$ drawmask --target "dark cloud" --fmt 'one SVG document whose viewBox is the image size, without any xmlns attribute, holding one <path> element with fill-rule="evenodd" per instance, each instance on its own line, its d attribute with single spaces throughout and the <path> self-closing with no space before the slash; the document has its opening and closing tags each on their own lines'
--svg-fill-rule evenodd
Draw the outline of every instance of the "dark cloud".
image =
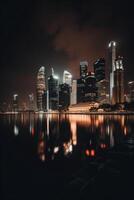
<svg viewBox="0 0 134 200">
<path fill-rule="evenodd" d="M 60 14 L 55 13 L 51 19 L 49 19 L 45 25 L 45 27 L 48 33 L 53 37 L 52 41 L 53 47 L 56 51 L 66 53 L 68 57 L 68 61 L 67 63 L 75 77 L 78 77 L 79 73 L 79 64 L 80 60 L 88 60 L 90 64 L 90 70 L 92 70 L 92 66 L 94 61 L 99 57 L 104 57 L 106 53 L 106 49 L 107 47 L 108 41 L 114 38 L 115 33 L 113 33 L 110 27 L 106 27 L 104 26 L 100 27 L 96 26 L 93 26 L 92 23 L 81 25 L 81 20 L 79 15 L 70 12 L 64 13 L 61 12 Z M 117 32 L 116 35 L 117 37 Z"/>
</svg>

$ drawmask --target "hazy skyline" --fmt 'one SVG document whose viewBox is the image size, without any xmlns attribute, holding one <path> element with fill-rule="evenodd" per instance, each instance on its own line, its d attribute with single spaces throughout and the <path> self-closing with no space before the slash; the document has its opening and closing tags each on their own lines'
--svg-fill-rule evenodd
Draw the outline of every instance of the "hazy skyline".
<svg viewBox="0 0 134 200">
<path fill-rule="evenodd" d="M 0 65 L 1 69 L 0 78 L 1 101 L 11 98 L 11 95 L 15 92 L 19 93 L 22 98 L 26 98 L 29 93 L 35 92 L 36 76 L 37 71 L 40 65 L 45 66 L 47 71 L 50 72 L 49 65 L 51 65 L 55 70 L 56 74 L 62 75 L 63 70 L 69 70 L 75 78 L 78 77 L 79 71 L 79 64 L 80 60 L 86 60 L 89 62 L 89 66 L 92 67 L 94 61 L 98 58 L 107 56 L 107 45 L 110 40 L 115 40 L 118 44 L 118 51 L 124 58 L 125 77 L 126 81 L 130 80 L 134 80 L 133 75 L 134 71 L 133 66 L 133 35 L 134 31 L 133 26 L 133 7 L 127 0 L 127 4 L 122 1 L 95 1 L 74 0 L 63 1 L 59 0 L 55 1 L 50 0 L 48 1 L 33 1 L 31 0 L 27 1 L 23 0 L 17 1 L 18 0 L 8 1 L 2 0 L 0 8 L 1 14 L 0 23 L 1 21 L 1 35 L 0 40 L 1 44 Z"/>
</svg>

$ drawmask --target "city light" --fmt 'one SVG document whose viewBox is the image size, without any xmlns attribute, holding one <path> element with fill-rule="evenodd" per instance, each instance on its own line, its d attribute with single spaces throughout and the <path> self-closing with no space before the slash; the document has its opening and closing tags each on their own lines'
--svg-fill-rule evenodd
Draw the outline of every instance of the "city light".
<svg viewBox="0 0 134 200">
<path fill-rule="evenodd" d="M 19 133 L 19 129 L 17 125 L 14 125 L 14 134 L 16 137 Z"/>
<path fill-rule="evenodd" d="M 56 75 L 54 75 L 54 79 L 58 79 L 60 78 Z"/>
<path fill-rule="evenodd" d="M 17 93 L 13 95 L 13 100 L 10 107 L 9 106 L 10 111 L 8 110 L 5 112 L 11 112 L 16 113 L 20 111 L 27 112 L 28 110 L 32 112 L 45 114 L 43 113 L 48 112 L 57 112 L 82 113 L 87 113 L 98 112 L 100 113 L 109 111 L 113 112 L 112 106 L 119 104 L 121 108 L 115 109 L 114 112 L 123 111 L 125 112 L 125 109 L 123 109 L 125 101 L 132 102 L 134 98 L 133 81 L 129 81 L 128 84 L 129 90 L 124 99 L 124 95 L 125 88 L 124 81 L 124 74 L 123 57 L 117 56 L 116 41 L 110 41 L 108 45 L 110 47 L 109 51 L 108 70 L 107 69 L 108 74 L 106 77 L 106 62 L 104 58 L 97 58 L 93 65 L 93 70 L 89 70 L 88 61 L 86 60 L 80 61 L 79 70 L 79 77 L 73 81 L 73 75 L 69 71 L 65 70 L 63 72 L 63 76 L 62 83 L 59 82 L 59 76 L 55 74 L 53 66 L 51 69 L 51 75 L 46 78 L 46 67 L 40 66 L 37 73 L 36 80 L 36 90 L 35 99 L 33 93 L 28 95 L 29 99 L 29 105 L 24 104 L 20 106 L 21 96 L 20 99 Z M 109 104 L 109 108 L 102 108 L 100 107 L 106 104 Z"/>
</svg>

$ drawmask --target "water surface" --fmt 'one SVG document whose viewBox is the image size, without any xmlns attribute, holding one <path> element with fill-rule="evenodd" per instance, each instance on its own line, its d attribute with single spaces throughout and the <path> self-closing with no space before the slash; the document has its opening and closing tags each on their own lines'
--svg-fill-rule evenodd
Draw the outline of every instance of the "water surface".
<svg viewBox="0 0 134 200">
<path fill-rule="evenodd" d="M 83 166 L 84 166 L 86 162 L 95 159 L 101 153 L 121 144 L 127 138 L 134 133 L 134 128 L 133 124 L 134 120 L 134 116 L 120 115 L 88 115 L 46 114 L 29 114 L 21 113 L 23 114 L 11 115 L 0 115 L 0 141 L 2 149 L 2 178 L 3 194 L 5 199 L 16 199 L 41 198 L 47 196 L 47 198 L 59 190 L 62 190 L 62 187 L 73 173 Z"/>
</svg>

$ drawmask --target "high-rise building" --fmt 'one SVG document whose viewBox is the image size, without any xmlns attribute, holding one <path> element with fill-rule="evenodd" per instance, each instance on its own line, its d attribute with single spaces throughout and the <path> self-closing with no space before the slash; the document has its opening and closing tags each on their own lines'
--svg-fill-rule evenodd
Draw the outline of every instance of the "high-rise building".
<svg viewBox="0 0 134 200">
<path fill-rule="evenodd" d="M 48 78 L 48 93 L 49 99 L 48 97 L 49 101 L 49 104 L 48 102 L 49 106 L 48 105 L 49 109 L 50 110 L 58 110 L 59 108 L 59 80 L 58 75 L 57 77 L 54 73 L 53 67 L 52 69 L 52 73 Z"/>
<path fill-rule="evenodd" d="M 77 80 L 73 80 L 72 83 L 71 97 L 71 103 L 70 104 L 72 105 L 77 104 Z"/>
<path fill-rule="evenodd" d="M 17 112 L 19 108 L 18 101 L 18 94 L 14 94 L 13 97 L 13 111 L 16 112 Z"/>
<path fill-rule="evenodd" d="M 90 73 L 89 73 L 87 77 L 85 79 L 85 87 L 84 102 L 94 102 L 96 101 L 98 97 L 97 90 L 96 80 L 95 76 L 93 72 L 92 72 Z"/>
<path fill-rule="evenodd" d="M 98 82 L 97 81 L 98 95 L 98 102 L 101 104 L 109 104 L 109 81 L 105 79 L 103 80 L 102 80 Z"/>
<path fill-rule="evenodd" d="M 124 71 L 122 59 L 120 56 L 117 60 L 116 58 L 114 72 L 114 81 L 113 96 L 113 104 L 120 104 L 124 103 Z"/>
<path fill-rule="evenodd" d="M 101 58 L 97 60 L 94 64 L 94 70 L 96 81 L 97 82 L 101 81 L 105 79 L 105 59 L 103 58 Z"/>
<path fill-rule="evenodd" d="M 85 78 L 81 78 L 77 80 L 77 103 L 88 102 L 96 101 L 97 99 L 97 95 L 98 97 L 97 92 L 96 79 L 93 72 L 89 73 Z"/>
<path fill-rule="evenodd" d="M 80 79 L 77 80 L 77 103 L 84 102 L 85 100 L 85 79 L 80 78 Z"/>
<path fill-rule="evenodd" d="M 110 84 L 109 88 L 110 92 L 109 90 L 110 96 L 110 102 L 113 103 L 113 94 L 114 80 L 114 73 L 115 67 L 116 53 L 116 42 L 114 41 L 112 41 L 110 42 L 108 48 L 109 46 L 109 52 L 108 67 L 109 68 L 108 72 L 109 70 L 108 75 L 109 82 Z"/>
<path fill-rule="evenodd" d="M 129 81 L 128 83 L 128 87 L 129 91 L 128 94 L 129 98 L 129 102 L 134 102 L 134 81 Z"/>
<path fill-rule="evenodd" d="M 81 61 L 80 64 L 80 77 L 83 78 L 87 76 L 88 72 L 88 62 L 86 61 Z"/>
<path fill-rule="evenodd" d="M 33 94 L 29 94 L 29 110 L 33 111 L 34 109 L 34 95 Z"/>
<path fill-rule="evenodd" d="M 64 69 L 63 76 L 63 83 L 68 84 L 70 87 L 72 84 L 72 74 L 69 72 L 65 70 Z"/>
<path fill-rule="evenodd" d="M 64 83 L 62 84 L 60 84 L 59 87 L 59 109 L 61 110 L 65 110 L 69 107 L 70 103 L 70 86 L 68 84 Z"/>
<path fill-rule="evenodd" d="M 45 77 L 45 67 L 44 66 L 40 67 L 40 68 L 37 75 L 37 107 L 38 111 L 43 111 L 44 109 L 44 102 L 43 104 L 44 99 L 44 95 L 46 90 Z"/>
</svg>

